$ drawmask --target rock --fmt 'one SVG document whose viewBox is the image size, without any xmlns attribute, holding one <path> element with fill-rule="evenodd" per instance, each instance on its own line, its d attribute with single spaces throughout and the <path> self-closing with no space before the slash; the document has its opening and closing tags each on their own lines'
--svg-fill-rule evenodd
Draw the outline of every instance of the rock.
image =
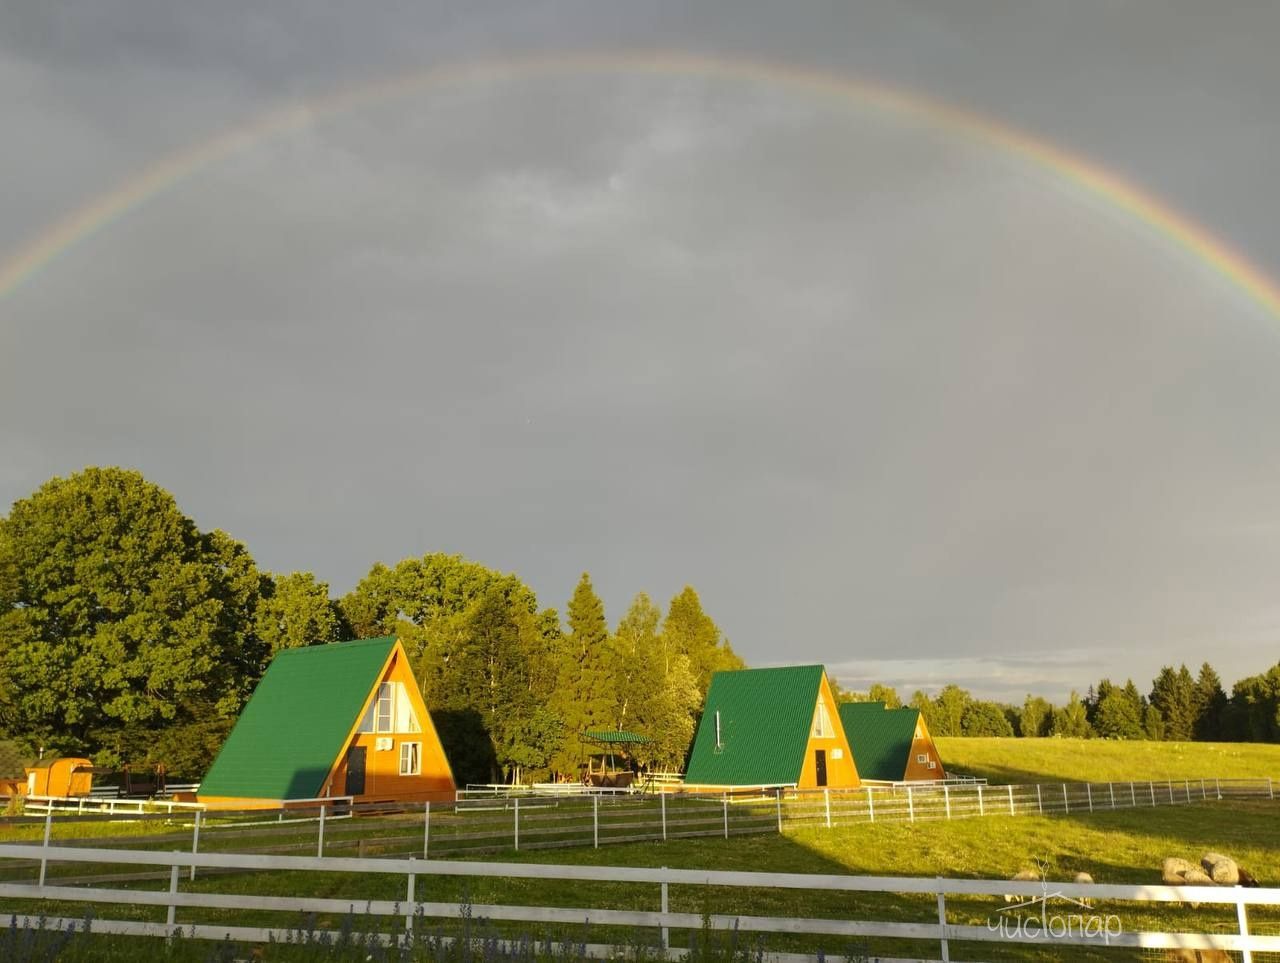
<svg viewBox="0 0 1280 963">
<path fill-rule="evenodd" d="M 1185 873 L 1193 869 L 1199 870 L 1186 860 L 1175 857 L 1170 857 L 1163 860 L 1162 867 L 1162 880 L 1167 885 L 1183 885 L 1185 881 L 1183 877 Z"/>
<path fill-rule="evenodd" d="M 1209 886 L 1214 885 L 1213 879 L 1201 869 L 1197 867 L 1193 867 L 1183 874 L 1182 878 L 1185 885 L 1196 886 Z"/>
<path fill-rule="evenodd" d="M 1214 852 L 1210 852 L 1204 854 L 1201 858 L 1201 865 L 1205 872 L 1211 875 L 1214 864 L 1229 859 L 1225 855 Z"/>
<path fill-rule="evenodd" d="M 1212 864 L 1208 874 L 1213 881 L 1219 885 L 1234 886 L 1238 884 L 1240 880 L 1238 867 L 1234 860 L 1228 858 L 1224 858 Z"/>
</svg>

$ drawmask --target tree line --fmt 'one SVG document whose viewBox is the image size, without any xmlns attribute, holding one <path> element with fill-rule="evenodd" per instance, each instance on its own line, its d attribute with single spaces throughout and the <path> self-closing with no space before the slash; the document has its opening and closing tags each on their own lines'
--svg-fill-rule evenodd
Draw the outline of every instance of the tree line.
<svg viewBox="0 0 1280 963">
<path fill-rule="evenodd" d="M 1073 690 L 1065 704 L 1056 707 L 1043 697 L 1028 694 L 1021 706 L 974 698 L 966 689 L 947 684 L 933 698 L 918 690 L 910 698 L 909 705 L 920 710 L 932 734 L 946 736 L 1061 737 L 1180 741 L 1235 741 L 1280 742 L 1280 664 L 1263 673 L 1238 680 L 1228 696 L 1215 669 L 1206 661 L 1194 677 L 1186 665 L 1162 667 L 1146 694 L 1130 679 L 1120 686 L 1105 678 L 1089 688 L 1084 698 Z M 892 708 L 903 705 L 894 688 L 874 684 L 867 693 L 839 691 L 837 697 L 849 701 L 882 701 Z"/>
<path fill-rule="evenodd" d="M 569 599 L 565 621 L 518 578 L 455 555 L 430 554 L 388 566 L 377 562 L 351 592 L 337 600 L 311 572 L 277 574 L 260 570 L 245 546 L 222 531 L 201 532 L 171 495 L 133 470 L 89 468 L 65 478 L 53 478 L 0 519 L 0 731 L 25 749 L 90 756 L 101 766 L 163 762 L 172 773 L 202 776 L 275 653 L 285 648 L 391 634 L 403 641 L 459 783 L 576 773 L 584 754 L 578 735 L 590 729 L 632 729 L 653 738 L 634 752 L 641 764 L 678 769 L 684 761 L 712 672 L 744 665 L 689 586 L 675 596 L 664 613 L 641 592 L 613 630 L 586 572 Z"/>
</svg>

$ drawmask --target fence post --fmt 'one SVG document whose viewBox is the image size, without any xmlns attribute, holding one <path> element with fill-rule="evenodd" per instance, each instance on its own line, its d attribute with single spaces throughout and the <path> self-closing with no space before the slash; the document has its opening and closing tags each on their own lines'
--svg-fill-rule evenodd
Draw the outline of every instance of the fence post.
<svg viewBox="0 0 1280 963">
<path fill-rule="evenodd" d="M 1207 800 L 1207 794 L 1205 782 L 1205 778 L 1200 780 L 1200 785 L 1202 797 L 1202 801 Z"/>
<path fill-rule="evenodd" d="M 429 800 L 424 803 L 424 825 L 423 848 L 423 856 L 424 860 L 428 858 L 429 850 L 430 814 L 430 802 Z"/>
<path fill-rule="evenodd" d="M 1069 814 L 1070 811 L 1069 806 L 1069 797 L 1067 783 L 1062 783 L 1062 789 L 1064 797 L 1064 814 Z"/>
<path fill-rule="evenodd" d="M 723 831 L 725 840 L 729 838 L 728 811 L 728 807 L 727 790 L 723 795 L 722 803 L 723 809 Z"/>
<path fill-rule="evenodd" d="M 1222 799 L 1220 783 L 1220 779 L 1217 777 L 1215 777 L 1215 794 L 1218 801 Z"/>
<path fill-rule="evenodd" d="M 1088 800 L 1088 807 L 1091 814 L 1094 810 L 1091 787 L 1092 784 L 1086 783 L 1087 796 Z"/>
<path fill-rule="evenodd" d="M 598 849 L 599 843 L 599 826 L 598 807 L 599 795 L 592 794 L 593 806 L 593 847 Z"/>
<path fill-rule="evenodd" d="M 830 829 L 832 824 L 831 815 L 830 800 L 829 789 L 824 788 L 825 813 L 826 827 Z"/>
<path fill-rule="evenodd" d="M 777 787 L 776 792 L 777 828 L 780 836 L 783 832 L 782 799 L 782 787 Z"/>
<path fill-rule="evenodd" d="M 949 787 L 944 784 L 943 788 L 944 792 L 944 802 L 946 819 L 951 819 L 951 809 L 949 795 Z"/>
<path fill-rule="evenodd" d="M 1156 797 L 1154 787 L 1154 781 L 1149 781 L 1149 789 L 1151 800 L 1151 804 L 1153 808 L 1157 805 L 1156 801 Z"/>
<path fill-rule="evenodd" d="M 1190 785 L 1189 780 L 1185 780 L 1185 788 L 1187 800 L 1188 803 L 1192 802 Z"/>
<path fill-rule="evenodd" d="M 985 810 L 983 798 L 983 788 L 980 782 L 977 786 L 977 791 L 979 807 L 979 812 L 980 816 L 985 816 Z"/>
<path fill-rule="evenodd" d="M 1137 807 L 1136 798 L 1136 791 L 1134 782 L 1130 780 L 1131 800 L 1132 805 L 1135 809 Z"/>
<path fill-rule="evenodd" d="M 938 876 L 937 881 L 938 888 L 937 897 L 937 903 L 940 943 L 941 959 L 945 963 L 949 962 L 949 944 L 947 936 L 947 927 L 945 897 L 942 887 L 942 878 Z"/>
<path fill-rule="evenodd" d="M 909 784 L 907 787 L 907 797 L 909 813 L 909 821 L 913 823 L 915 819 L 912 788 Z"/>
<path fill-rule="evenodd" d="M 1172 782 L 1170 779 L 1168 782 L 1169 797 L 1170 803 L 1173 806 L 1176 802 Z"/>
<path fill-rule="evenodd" d="M 873 798 L 873 792 L 871 787 L 867 787 L 866 791 L 867 795 L 869 818 L 870 822 L 874 823 L 875 819 L 874 803 Z"/>
<path fill-rule="evenodd" d="M 1115 795 L 1114 790 L 1114 784 L 1110 781 L 1108 785 L 1110 800 L 1110 807 L 1113 811 L 1116 809 Z"/>
<path fill-rule="evenodd" d="M 176 906 L 175 902 L 171 900 L 167 907 L 167 912 L 166 923 L 171 937 L 176 921 Z M 171 867 L 171 872 L 169 893 L 172 897 L 178 892 L 179 865 L 175 862 Z"/>
<path fill-rule="evenodd" d="M 1012 783 L 1007 785 L 1010 816 L 1011 815 L 1016 815 Z"/>
<path fill-rule="evenodd" d="M 514 850 L 519 851 L 519 797 L 514 798 L 514 815 L 513 832 Z"/>
<path fill-rule="evenodd" d="M 1267 780 L 1268 789 L 1268 793 L 1269 799 L 1274 800 L 1274 792 L 1273 781 L 1272 777 L 1268 777 Z"/>
<path fill-rule="evenodd" d="M 415 891 L 416 875 L 414 865 L 415 861 L 414 857 L 409 856 L 410 869 L 407 875 L 407 891 L 405 909 L 405 928 L 407 935 L 412 933 L 415 910 Z"/>
<path fill-rule="evenodd" d="M 1243 900 L 1243 889 L 1237 888 L 1236 892 L 1237 900 L 1236 902 L 1239 931 L 1242 938 L 1247 940 L 1249 936 L 1247 919 L 1246 906 Z M 1242 950 L 1242 963 L 1251 963 L 1252 959 L 1252 954 L 1246 942 L 1246 947 Z"/>
<path fill-rule="evenodd" d="M 47 852 L 49 847 L 51 832 L 52 803 L 50 802 L 46 811 L 39 876 L 39 887 L 45 886 L 47 862 Z"/>
<path fill-rule="evenodd" d="M 1038 812 L 1043 815 L 1043 805 L 1041 785 L 1040 784 L 1036 784 L 1037 802 Z"/>
<path fill-rule="evenodd" d="M 201 822 L 201 810 L 196 810 L 194 818 L 192 849 L 192 855 L 196 854 L 198 850 L 199 837 Z M 196 877 L 196 867 L 193 861 L 190 870 L 190 880 L 194 881 Z"/>
<path fill-rule="evenodd" d="M 667 840 L 666 796 L 666 792 L 659 792 L 661 814 L 662 834 L 663 841 Z"/>
<path fill-rule="evenodd" d="M 660 901 L 660 912 L 665 915 L 669 912 L 669 893 L 668 882 L 664 879 L 660 885 L 661 900 Z M 669 929 L 664 922 L 661 928 L 661 946 L 664 951 L 669 950 Z M 667 869 L 664 865 L 663 870 Z"/>
<path fill-rule="evenodd" d="M 317 854 L 318 858 L 323 856 L 324 840 L 324 833 L 326 808 L 323 802 L 320 807 L 318 826 L 318 833 Z"/>
</svg>

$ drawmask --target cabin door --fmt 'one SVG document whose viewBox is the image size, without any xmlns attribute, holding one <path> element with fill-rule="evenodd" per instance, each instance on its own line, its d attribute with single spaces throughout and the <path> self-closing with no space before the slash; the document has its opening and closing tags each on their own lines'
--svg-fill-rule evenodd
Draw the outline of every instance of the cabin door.
<svg viewBox="0 0 1280 963">
<path fill-rule="evenodd" d="M 366 747 L 360 746 L 354 746 L 349 749 L 347 756 L 345 794 L 352 796 L 365 794 L 366 774 Z"/>
<path fill-rule="evenodd" d="M 827 777 L 826 756 L 825 750 L 818 748 L 815 752 L 815 762 L 816 784 L 819 787 L 826 787 L 828 783 Z"/>
</svg>

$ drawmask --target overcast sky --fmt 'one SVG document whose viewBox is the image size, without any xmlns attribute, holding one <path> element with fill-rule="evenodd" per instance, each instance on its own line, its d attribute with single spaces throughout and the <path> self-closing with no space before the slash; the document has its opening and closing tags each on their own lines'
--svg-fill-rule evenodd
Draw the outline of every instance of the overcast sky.
<svg viewBox="0 0 1280 963">
<path fill-rule="evenodd" d="M 170 490 L 201 527 L 229 530 L 270 570 L 310 569 L 342 594 L 376 562 L 447 550 L 523 576 L 546 605 L 562 606 L 587 569 L 615 622 L 637 590 L 664 601 L 688 582 L 751 665 L 821 660 L 848 686 L 881 679 L 909 690 L 952 682 L 1012 700 L 1132 675 L 1144 690 L 1161 663 L 1211 659 L 1228 682 L 1274 664 L 1280 652 L 1280 320 L 1157 231 L 1028 160 L 909 115 L 740 75 L 570 71 L 461 80 L 327 113 L 222 158 L 70 249 L 0 301 L 0 504 L 91 463 L 129 465 Z M 1280 155 L 1280 5 L 1270 2 L 985 2 L 618 4 L 591 2 L 489 4 L 0 0 L 0 263 L 53 224 L 162 157 L 278 106 L 432 65 L 563 52 L 663 50 L 785 64 L 902 88 L 979 112 L 1111 169 L 1226 239 L 1269 275 L 1280 273 L 1275 158 Z"/>
</svg>

